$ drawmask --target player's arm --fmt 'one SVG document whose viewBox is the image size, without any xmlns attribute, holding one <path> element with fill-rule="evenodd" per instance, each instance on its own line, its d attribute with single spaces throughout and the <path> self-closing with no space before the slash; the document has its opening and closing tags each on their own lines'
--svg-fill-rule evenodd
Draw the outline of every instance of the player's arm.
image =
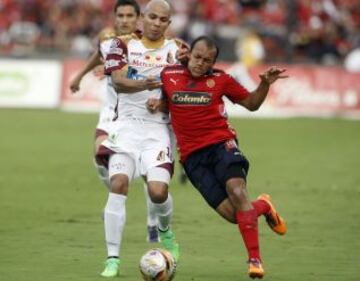
<svg viewBox="0 0 360 281">
<path fill-rule="evenodd" d="M 168 103 L 167 94 L 165 87 L 165 84 L 162 88 L 162 93 L 161 98 L 149 98 L 146 103 L 146 107 L 150 113 L 154 113 L 158 112 L 169 113 Z M 166 68 L 160 73 L 161 81 L 166 81 L 166 78 L 164 77 L 166 70 Z"/>
<path fill-rule="evenodd" d="M 158 81 L 155 76 L 150 76 L 145 79 L 141 80 L 134 80 L 127 78 L 127 68 L 123 68 L 123 69 L 113 71 L 111 74 L 111 77 L 113 85 L 116 91 L 120 93 L 133 93 L 145 90 L 152 90 L 158 88 L 160 88 L 162 85 L 161 81 Z"/>
<path fill-rule="evenodd" d="M 70 84 L 70 90 L 74 93 L 78 91 L 79 91 L 81 81 L 86 74 L 92 70 L 97 66 L 102 64 L 100 53 L 97 51 L 93 53 L 85 65 L 81 70 L 72 80 Z"/>
<path fill-rule="evenodd" d="M 257 88 L 253 91 L 249 93 L 246 89 L 233 78 L 229 75 L 223 78 L 228 80 L 226 80 L 224 91 L 229 99 L 233 102 L 241 105 L 246 108 L 250 111 L 256 111 L 261 105 L 264 101 L 268 93 L 271 84 L 275 82 L 276 80 L 289 77 L 287 76 L 281 75 L 287 70 L 283 69 L 279 69 L 275 67 L 272 67 L 259 75 L 261 81 Z"/>
<path fill-rule="evenodd" d="M 184 65 L 187 65 L 189 59 L 190 51 L 190 46 L 184 41 L 180 39 L 176 38 L 175 40 L 177 45 L 179 48 L 176 53 L 176 60 L 180 63 Z"/>
<path fill-rule="evenodd" d="M 105 68 L 105 75 L 110 75 L 114 89 L 119 93 L 129 93 L 129 94 L 145 90 L 152 90 L 161 87 L 162 83 L 152 76 L 147 77 L 146 79 L 138 80 L 128 79 L 128 73 L 127 60 L 128 62 L 127 52 L 128 52 L 126 43 L 118 37 L 112 40 L 109 52 L 106 57 L 104 68 Z"/>
<path fill-rule="evenodd" d="M 280 69 L 276 67 L 272 67 L 267 70 L 261 74 L 259 76 L 261 80 L 261 81 L 257 88 L 253 91 L 245 98 L 237 102 L 238 103 L 246 108 L 251 111 L 257 111 L 264 101 L 269 91 L 270 85 L 272 84 L 279 79 L 287 78 L 289 76 L 283 75 L 282 74 L 287 70 L 285 69 Z"/>
</svg>

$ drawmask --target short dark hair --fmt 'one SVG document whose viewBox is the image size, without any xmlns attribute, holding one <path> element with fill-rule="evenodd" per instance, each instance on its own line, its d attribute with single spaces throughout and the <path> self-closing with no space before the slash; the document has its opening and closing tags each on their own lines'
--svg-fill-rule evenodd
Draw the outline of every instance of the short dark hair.
<svg viewBox="0 0 360 281">
<path fill-rule="evenodd" d="M 114 8 L 114 13 L 116 13 L 118 7 L 123 6 L 132 6 L 134 9 L 138 17 L 140 14 L 140 7 L 138 3 L 134 0 L 118 0 L 115 5 Z"/>
<path fill-rule="evenodd" d="M 219 54 L 219 48 L 216 43 L 215 40 L 208 36 L 200 36 L 193 40 L 190 47 L 190 52 L 191 52 L 196 44 L 201 41 L 204 41 L 207 47 L 210 48 L 215 48 L 216 50 L 216 54 L 214 59 L 214 63 L 215 62 Z"/>
</svg>

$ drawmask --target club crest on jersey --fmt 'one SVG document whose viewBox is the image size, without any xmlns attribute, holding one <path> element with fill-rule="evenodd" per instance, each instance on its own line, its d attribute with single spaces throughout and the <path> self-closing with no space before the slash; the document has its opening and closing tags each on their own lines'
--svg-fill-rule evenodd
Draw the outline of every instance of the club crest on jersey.
<svg viewBox="0 0 360 281">
<path fill-rule="evenodd" d="M 110 48 L 118 48 L 121 44 L 122 41 L 120 39 L 116 38 L 115 38 L 111 41 Z"/>
<path fill-rule="evenodd" d="M 213 79 L 209 79 L 206 81 L 206 85 L 210 88 L 213 88 L 215 85 L 216 84 L 214 80 Z"/>
<path fill-rule="evenodd" d="M 175 92 L 172 96 L 172 101 L 174 104 L 183 105 L 187 105 L 202 106 L 210 104 L 212 100 L 210 94 L 206 92 Z"/>
</svg>

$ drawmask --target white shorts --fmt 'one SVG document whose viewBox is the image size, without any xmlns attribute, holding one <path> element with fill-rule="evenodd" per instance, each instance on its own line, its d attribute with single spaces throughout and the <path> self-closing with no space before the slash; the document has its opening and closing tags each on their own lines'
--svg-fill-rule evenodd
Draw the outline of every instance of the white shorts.
<svg viewBox="0 0 360 281">
<path fill-rule="evenodd" d="M 140 176 L 147 176 L 150 169 L 154 167 L 163 167 L 167 169 L 172 166 L 173 158 L 168 126 L 167 124 L 145 122 L 134 120 L 123 120 L 113 122 L 113 128 L 110 132 L 107 139 L 101 144 L 115 153 L 110 157 L 109 166 L 109 177 L 120 173 L 128 175 L 130 180 Z"/>
</svg>

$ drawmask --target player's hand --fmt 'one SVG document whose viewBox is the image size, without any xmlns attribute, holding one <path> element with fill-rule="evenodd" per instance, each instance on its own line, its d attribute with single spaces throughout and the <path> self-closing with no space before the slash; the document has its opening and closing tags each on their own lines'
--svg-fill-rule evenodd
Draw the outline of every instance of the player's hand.
<svg viewBox="0 0 360 281">
<path fill-rule="evenodd" d="M 161 103 L 161 100 L 159 99 L 153 98 L 149 98 L 146 103 L 146 107 L 150 113 L 155 113 L 159 111 Z"/>
<path fill-rule="evenodd" d="M 145 82 L 145 88 L 149 90 L 158 89 L 156 88 L 161 88 L 162 84 L 162 82 L 157 79 L 157 78 L 153 76 L 149 76 L 144 80 Z"/>
<path fill-rule="evenodd" d="M 70 83 L 70 86 L 69 87 L 72 93 L 73 94 L 74 94 L 81 89 L 80 88 L 81 77 L 76 76 Z"/>
<path fill-rule="evenodd" d="M 259 76 L 262 82 L 268 83 L 269 85 L 275 82 L 276 80 L 281 79 L 287 78 L 290 76 L 286 75 L 281 75 L 287 70 L 285 69 L 281 69 L 276 67 L 272 67 L 270 68 L 261 74 Z"/>
<path fill-rule="evenodd" d="M 178 61 L 183 64 L 187 64 L 188 60 L 189 60 L 189 56 L 190 52 L 188 48 L 181 48 L 179 49 L 178 49 L 175 56 L 176 56 L 177 61 Z"/>
</svg>

